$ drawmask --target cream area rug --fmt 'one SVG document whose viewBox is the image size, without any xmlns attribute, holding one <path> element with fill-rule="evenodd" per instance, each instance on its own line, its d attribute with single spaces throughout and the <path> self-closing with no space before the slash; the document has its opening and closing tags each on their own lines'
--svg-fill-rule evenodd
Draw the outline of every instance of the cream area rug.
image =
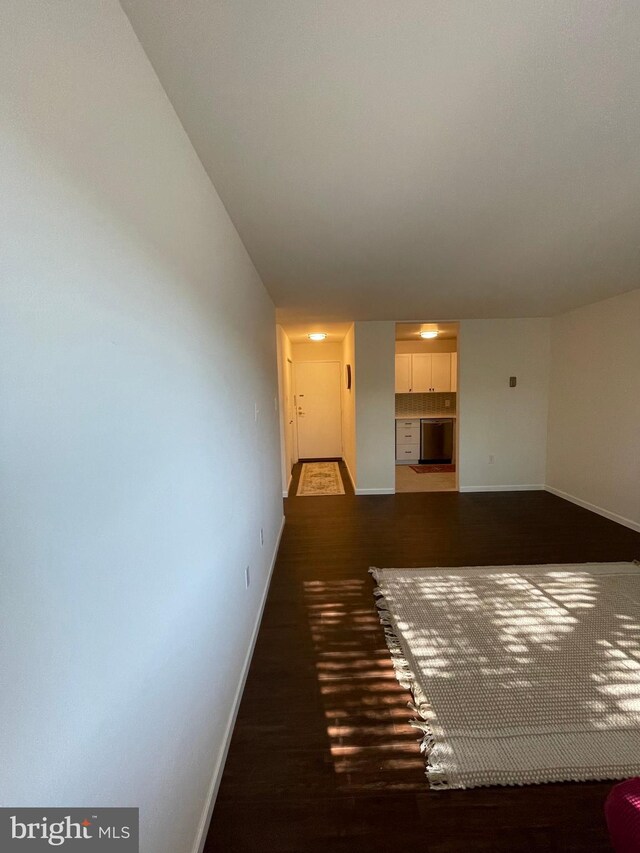
<svg viewBox="0 0 640 853">
<path fill-rule="evenodd" d="M 422 732 L 421 748 L 426 757 L 428 782 L 434 788 L 467 788 L 492 785 L 518 785 L 568 780 L 613 780 L 640 774 L 640 565 L 636 563 L 602 563 L 596 564 L 420 569 L 370 569 L 377 583 L 377 605 L 398 681 L 413 692 L 414 726 Z"/>
<path fill-rule="evenodd" d="M 338 462 L 314 462 L 312 463 L 303 463 L 297 492 L 297 496 L 341 495 L 345 494 L 344 488 L 340 473 Z"/>
</svg>

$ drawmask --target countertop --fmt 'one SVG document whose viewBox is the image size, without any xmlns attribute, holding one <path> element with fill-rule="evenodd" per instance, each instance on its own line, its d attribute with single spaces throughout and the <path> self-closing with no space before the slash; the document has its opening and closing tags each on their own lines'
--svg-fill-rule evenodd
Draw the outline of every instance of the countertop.
<svg viewBox="0 0 640 853">
<path fill-rule="evenodd" d="M 399 420 L 422 419 L 426 418 L 430 419 L 437 418 L 437 419 L 444 418 L 456 419 L 456 412 L 452 412 L 445 410 L 444 412 L 436 413 L 430 412 L 422 414 L 400 415 L 395 415 L 395 420 Z"/>
</svg>

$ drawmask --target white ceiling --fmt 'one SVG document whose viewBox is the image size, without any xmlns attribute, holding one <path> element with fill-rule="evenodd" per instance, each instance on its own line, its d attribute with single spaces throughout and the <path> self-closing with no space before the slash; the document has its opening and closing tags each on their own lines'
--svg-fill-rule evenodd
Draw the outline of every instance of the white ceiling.
<svg viewBox="0 0 640 853">
<path fill-rule="evenodd" d="M 122 0 L 123 6 L 273 298 L 283 322 L 322 320 L 495 317 L 548 315 L 640 286 L 640 3 L 604 0 L 219 0 Z"/>
</svg>

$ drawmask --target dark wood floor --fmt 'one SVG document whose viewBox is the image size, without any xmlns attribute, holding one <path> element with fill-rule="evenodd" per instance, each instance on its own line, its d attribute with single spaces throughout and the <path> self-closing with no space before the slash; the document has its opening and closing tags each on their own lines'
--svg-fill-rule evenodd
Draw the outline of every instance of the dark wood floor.
<svg viewBox="0 0 640 853">
<path fill-rule="evenodd" d="M 289 497 L 285 502 L 287 520 L 264 615 L 206 845 L 206 853 L 355 853 L 454 852 L 610 851 L 601 809 L 610 784 L 586 783 L 433 792 L 428 789 L 415 731 L 407 725 L 409 695 L 396 683 L 373 602 L 369 566 L 471 565 L 624 560 L 640 557 L 640 535 L 545 492 L 464 494 L 432 493 L 355 497 L 343 472 L 347 495 L 338 497 Z M 291 494 L 295 494 L 299 471 L 295 472 Z"/>
</svg>

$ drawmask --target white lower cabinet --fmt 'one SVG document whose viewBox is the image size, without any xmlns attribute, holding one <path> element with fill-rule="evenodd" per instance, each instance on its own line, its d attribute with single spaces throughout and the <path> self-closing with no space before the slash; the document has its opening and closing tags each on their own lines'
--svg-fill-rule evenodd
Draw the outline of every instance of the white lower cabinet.
<svg viewBox="0 0 640 853">
<path fill-rule="evenodd" d="M 420 460 L 420 419 L 409 419 L 396 420 L 396 461 L 414 462 Z"/>
<path fill-rule="evenodd" d="M 407 462 L 419 461 L 420 457 L 420 444 L 415 445 L 398 445 L 396 451 L 396 461 L 409 461 Z"/>
</svg>

